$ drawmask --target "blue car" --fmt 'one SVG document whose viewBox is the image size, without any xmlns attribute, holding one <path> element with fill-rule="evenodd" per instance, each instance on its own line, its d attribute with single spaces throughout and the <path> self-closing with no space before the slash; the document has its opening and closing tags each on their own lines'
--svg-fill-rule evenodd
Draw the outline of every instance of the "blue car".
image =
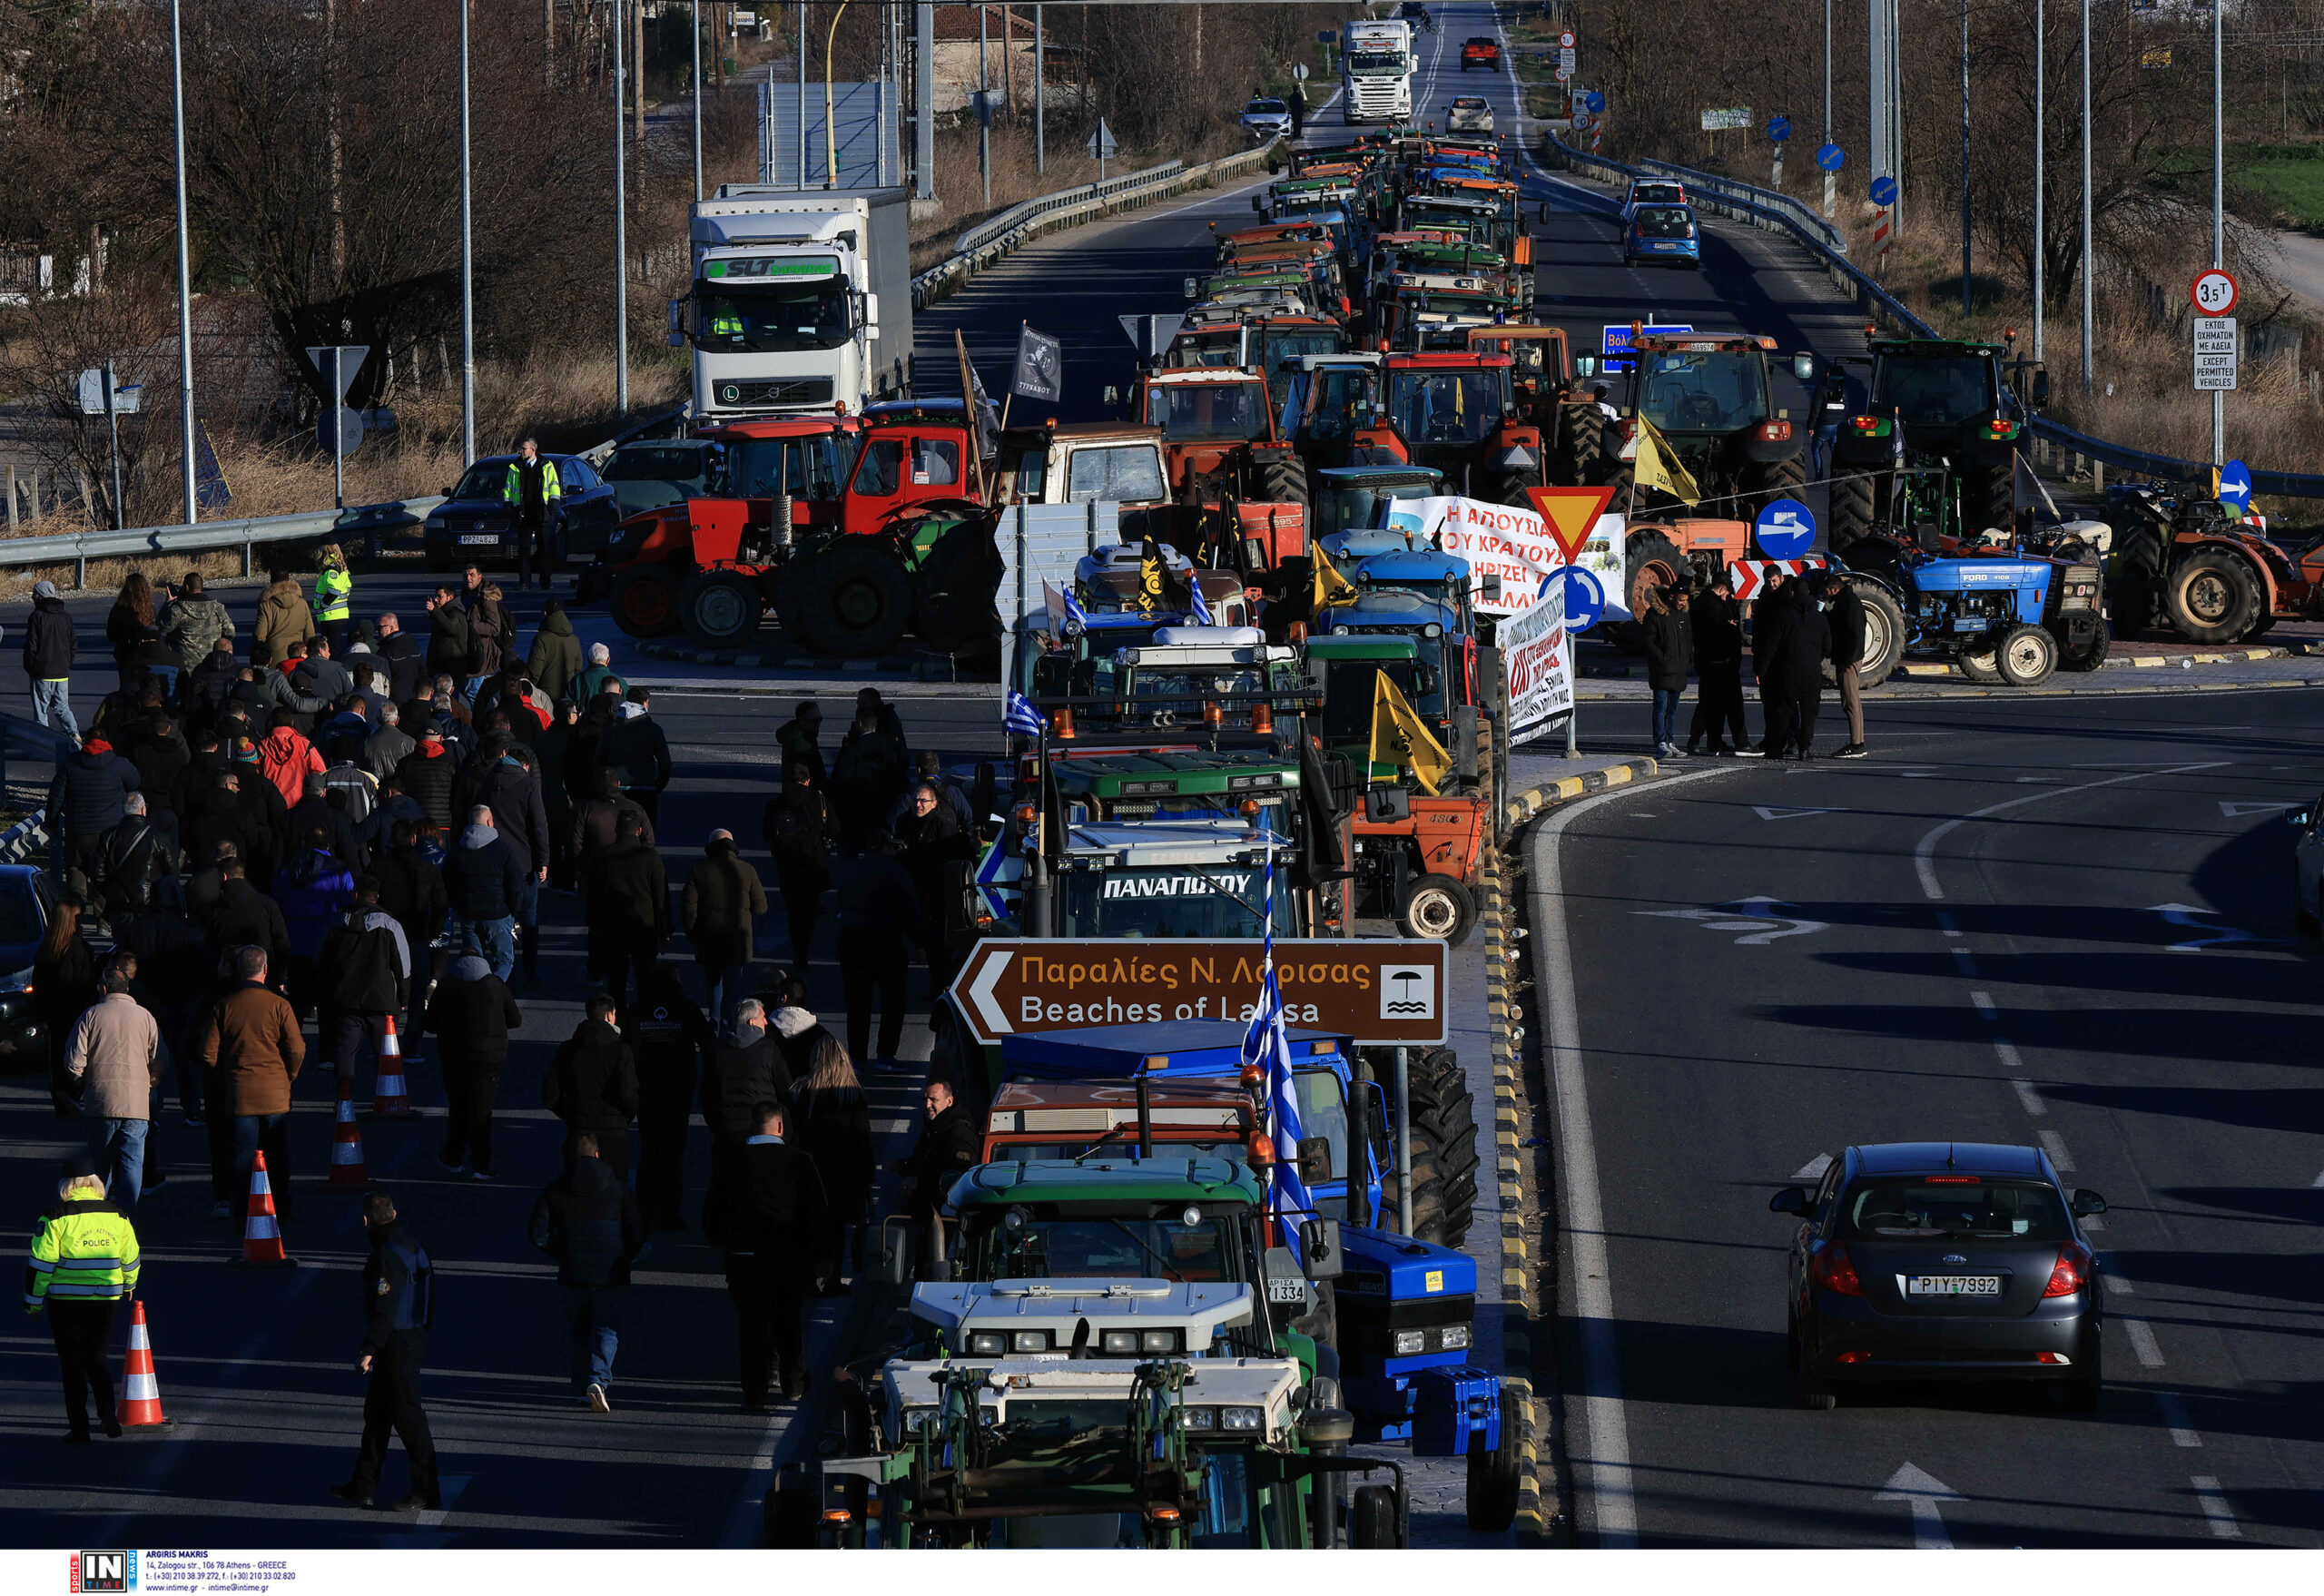
<svg viewBox="0 0 2324 1596">
<path fill-rule="evenodd" d="M 1650 263 L 1700 268 L 1699 231 L 1690 206 L 1672 204 L 1640 204 L 1634 208 L 1623 238 L 1623 262 L 1625 266 Z"/>
<path fill-rule="evenodd" d="M 478 458 L 448 494 L 445 503 L 428 513 L 422 530 L 428 569 L 444 573 L 470 564 L 515 566 L 517 553 L 510 508 L 504 497 L 508 468 L 518 458 L 512 454 Z M 609 537 L 618 516 L 615 490 L 586 460 L 569 455 L 548 455 L 558 473 L 562 493 L 559 524 L 567 562 L 590 560 Z"/>
<path fill-rule="evenodd" d="M 0 1072 L 19 1072 L 48 1069 L 53 1039 L 33 1008 L 33 967 L 35 952 L 50 918 L 50 890 L 47 879 L 34 864 L 0 864 Z"/>
</svg>

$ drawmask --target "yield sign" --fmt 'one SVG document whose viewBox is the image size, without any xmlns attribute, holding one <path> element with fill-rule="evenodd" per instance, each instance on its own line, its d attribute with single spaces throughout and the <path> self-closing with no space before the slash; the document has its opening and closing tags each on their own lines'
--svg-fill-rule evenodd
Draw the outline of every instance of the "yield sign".
<svg viewBox="0 0 2324 1596">
<path fill-rule="evenodd" d="M 1526 494 L 1570 565 L 1612 500 L 1615 490 L 1611 486 L 1603 488 L 1569 487 L 1526 487 Z"/>
</svg>

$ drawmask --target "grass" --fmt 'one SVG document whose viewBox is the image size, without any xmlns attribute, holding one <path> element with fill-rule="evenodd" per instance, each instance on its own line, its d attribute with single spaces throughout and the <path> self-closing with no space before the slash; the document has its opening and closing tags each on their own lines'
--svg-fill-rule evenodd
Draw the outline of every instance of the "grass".
<svg viewBox="0 0 2324 1596">
<path fill-rule="evenodd" d="M 2275 213 L 2265 220 L 2309 232 L 2324 232 L 2324 145 L 2275 145 L 2251 147 L 2235 152 L 2230 170 L 2230 181 L 2261 197 Z"/>
</svg>

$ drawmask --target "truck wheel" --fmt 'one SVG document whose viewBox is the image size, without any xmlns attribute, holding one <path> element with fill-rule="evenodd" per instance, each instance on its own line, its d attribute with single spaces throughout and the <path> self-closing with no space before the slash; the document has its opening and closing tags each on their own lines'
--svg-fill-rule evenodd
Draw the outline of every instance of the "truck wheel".
<svg viewBox="0 0 2324 1596">
<path fill-rule="evenodd" d="M 1351 1515 L 1350 1536 L 1352 1549 L 1364 1550 L 1400 1549 L 1403 1544 L 1402 1528 L 1394 1489 L 1384 1485 L 1364 1485 L 1354 1491 Z"/>
<path fill-rule="evenodd" d="M 1307 505 L 1311 502 L 1309 478 L 1305 460 L 1295 458 L 1265 460 L 1260 464 L 1258 474 L 1259 499 L 1268 503 Z"/>
<path fill-rule="evenodd" d="M 2032 687 L 2045 682 L 2055 670 L 2060 657 L 2056 641 L 2044 627 L 2022 624 L 2010 629 L 2002 638 L 1994 656 L 2000 679 L 2013 686 Z"/>
<path fill-rule="evenodd" d="M 676 580 L 666 566 L 658 564 L 632 567 L 616 576 L 609 605 L 616 625 L 630 637 L 650 638 L 666 636 L 680 630 Z"/>
<path fill-rule="evenodd" d="M 1401 915 L 1406 934 L 1416 939 L 1439 941 L 1456 947 L 1464 940 L 1475 920 L 1474 901 L 1465 885 L 1449 876 L 1431 873 L 1412 885 Z"/>
<path fill-rule="evenodd" d="M 1963 673 L 1969 680 L 1984 684 L 1996 683 L 2001 679 L 1997 660 L 1997 648 L 1990 644 L 1981 647 L 1974 645 L 1963 646 L 1958 657 L 1958 663 Z"/>
<path fill-rule="evenodd" d="M 2079 648 L 2071 647 L 2063 636 L 2053 634 L 2058 644 L 2060 667 L 2067 671 L 2080 673 L 2093 671 L 2103 665 L 2111 651 L 2111 628 L 2105 617 L 2101 616 L 2090 639 Z"/>
<path fill-rule="evenodd" d="M 2205 644 L 2230 643 L 2244 635 L 2260 607 L 2259 591 L 2245 563 L 2236 556 L 2210 550 L 2189 557 L 2171 576 L 2165 591 L 2165 606 L 2172 627 L 2190 641 Z"/>
<path fill-rule="evenodd" d="M 1876 516 L 1874 478 L 1865 474 L 1839 478 L 1831 483 L 1828 492 L 1829 542 L 1831 547 L 1843 552 L 1873 529 Z"/>
<path fill-rule="evenodd" d="M 1499 1445 L 1489 1451 L 1478 1446 L 1469 1453 L 1466 1504 L 1468 1528 L 1474 1532 L 1497 1534 L 1509 1529 L 1517 1508 L 1521 1470 L 1520 1412 L 1522 1400 L 1519 1387 L 1512 1382 L 1501 1384 Z"/>
<path fill-rule="evenodd" d="M 2131 526 L 2120 539 L 2120 561 L 2115 581 L 2110 585 L 2107 598 L 2112 619 L 2122 621 L 2126 635 L 2133 635 L 2156 623 L 2159 596 L 2162 588 L 2162 573 L 2167 547 L 2164 534 L 2150 523 Z"/>
<path fill-rule="evenodd" d="M 905 573 L 887 546 L 869 537 L 844 537 L 806 557 L 793 571 L 791 602 L 802 629 L 817 652 L 857 657 L 884 654 L 894 648 L 904 635 L 911 609 L 911 587 Z"/>
<path fill-rule="evenodd" d="M 680 586 L 676 607 L 688 638 L 708 648 L 730 648 L 747 642 L 760 630 L 763 608 L 755 584 L 737 571 L 716 570 L 694 574 Z"/>
</svg>

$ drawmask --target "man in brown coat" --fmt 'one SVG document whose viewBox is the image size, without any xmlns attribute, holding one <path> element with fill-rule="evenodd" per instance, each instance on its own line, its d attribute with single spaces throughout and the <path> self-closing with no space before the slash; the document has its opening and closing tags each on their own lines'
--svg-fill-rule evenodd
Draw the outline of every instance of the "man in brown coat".
<svg viewBox="0 0 2324 1596">
<path fill-rule="evenodd" d="M 153 1089 L 160 1083 L 167 1056 L 155 1020 L 129 991 L 138 971 L 135 956 L 123 952 L 113 957 L 103 975 L 103 997 L 83 1012 L 67 1043 L 65 1067 L 68 1076 L 84 1083 L 81 1107 L 87 1123 L 92 1159 L 105 1180 L 108 1196 L 124 1215 L 133 1213 L 141 1192 Z"/>
<path fill-rule="evenodd" d="M 689 874 L 683 892 L 683 924 L 704 973 L 706 997 L 714 1026 L 724 1022 L 735 1005 L 750 993 L 749 974 L 754 956 L 754 918 L 768 911 L 768 901 L 753 867 L 740 858 L 732 832 L 723 828 L 712 832 L 703 861 Z"/>
<path fill-rule="evenodd" d="M 246 1187 L 258 1150 L 265 1151 L 279 1214 L 287 1218 L 291 1209 L 287 1135 L 292 1088 L 306 1056 L 302 1034 L 290 1002 L 267 986 L 268 961 L 265 950 L 245 945 L 230 955 L 239 982 L 207 1014 L 197 1041 L 198 1057 L 209 1072 L 205 1101 L 233 1116 L 235 1167 Z M 231 1217 L 233 1206 L 221 1203 L 222 1217 Z"/>
<path fill-rule="evenodd" d="M 251 638 L 251 660 L 256 665 L 280 665 L 286 661 L 289 644 L 315 635 L 311 611 L 299 585 L 290 572 L 279 567 L 271 570 L 270 584 L 261 596 Z"/>
</svg>

